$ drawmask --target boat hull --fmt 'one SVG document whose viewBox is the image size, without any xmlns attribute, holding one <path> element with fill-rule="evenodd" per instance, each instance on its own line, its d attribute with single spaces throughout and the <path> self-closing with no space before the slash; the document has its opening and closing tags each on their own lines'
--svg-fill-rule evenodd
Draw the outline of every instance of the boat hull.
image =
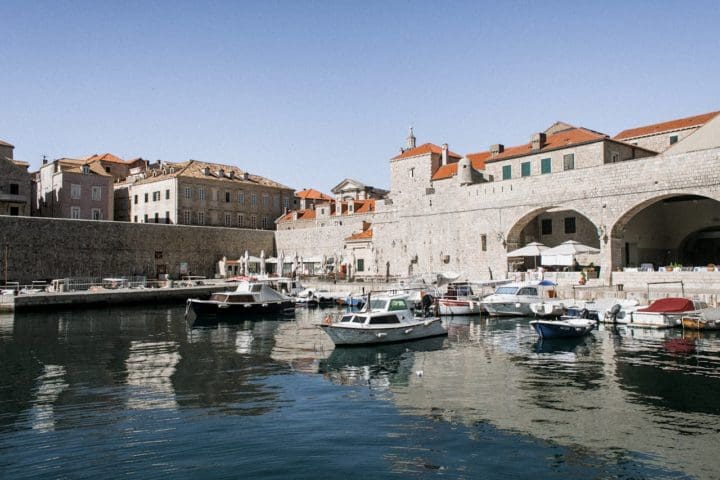
<svg viewBox="0 0 720 480">
<path fill-rule="evenodd" d="M 294 312 L 295 304 L 291 301 L 283 301 L 260 303 L 234 303 L 205 300 L 189 299 L 186 308 L 186 316 L 191 314 L 197 317 L 233 317 L 254 316 L 266 314 L 285 314 Z"/>
<path fill-rule="evenodd" d="M 362 326 L 355 327 L 333 324 L 321 326 L 336 345 L 367 345 L 400 342 L 430 337 L 447 335 L 447 330 L 440 319 L 423 320 L 413 323 L 404 324 L 400 326 L 379 328 Z"/>
<path fill-rule="evenodd" d="M 584 319 L 574 319 L 570 320 L 560 321 L 536 320 L 529 322 L 541 338 L 574 338 L 583 336 L 588 334 L 595 328 L 596 322 Z"/>
<path fill-rule="evenodd" d="M 697 316 L 684 316 L 681 320 L 682 326 L 684 329 L 693 330 L 708 331 L 713 330 L 720 330 L 720 320 L 710 320 L 701 318 Z"/>
<path fill-rule="evenodd" d="M 484 302 L 483 305 L 490 316 L 532 316 L 533 314 L 529 307 L 529 303 L 524 303 L 512 301 L 507 302 Z"/>
<path fill-rule="evenodd" d="M 442 316 L 465 315 L 472 315 L 479 314 L 481 310 L 479 301 L 465 300 L 438 299 L 438 313 Z"/>
</svg>

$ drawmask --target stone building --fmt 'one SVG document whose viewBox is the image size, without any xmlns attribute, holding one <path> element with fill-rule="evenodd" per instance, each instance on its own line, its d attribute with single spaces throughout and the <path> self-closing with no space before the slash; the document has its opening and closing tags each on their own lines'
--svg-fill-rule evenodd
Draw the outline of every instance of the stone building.
<svg viewBox="0 0 720 480">
<path fill-rule="evenodd" d="M 34 187 L 32 211 L 33 216 L 61 218 L 100 220 L 113 220 L 113 176 L 105 171 L 104 167 L 99 162 L 91 162 L 86 159 L 61 158 L 51 162 L 44 161 L 38 172 L 34 172 Z"/>
<path fill-rule="evenodd" d="M 333 199 L 332 197 L 317 190 L 313 189 L 305 189 L 294 193 L 295 198 L 298 208 L 302 210 L 314 209 L 316 205 L 330 203 Z"/>
<path fill-rule="evenodd" d="M 658 152 L 662 152 L 666 150 L 676 143 L 682 140 L 716 117 L 720 112 L 717 111 L 704 114 L 648 125 L 625 130 L 616 135 L 614 139 L 653 150 Z"/>
<path fill-rule="evenodd" d="M 156 223 L 217 226 L 259 229 L 275 229 L 274 221 L 293 205 L 293 190 L 272 180 L 252 174 L 233 166 L 191 160 L 183 163 L 162 163 L 154 166 L 129 184 L 128 191 L 130 203 L 130 220 L 135 223 Z"/>
<path fill-rule="evenodd" d="M 641 144 L 635 145 L 594 131 L 558 122 L 542 133 L 532 135 L 530 143 L 511 147 L 495 144 L 487 151 L 462 157 L 446 148 L 430 144 L 405 149 L 390 160 L 390 192 L 386 199 L 376 201 L 375 208 L 361 220 L 347 217 L 308 215 L 292 212 L 285 216 L 276 236 L 278 249 L 294 250 L 305 256 L 326 254 L 347 247 L 346 239 L 364 230 L 362 221 L 372 225 L 372 235 L 364 261 L 368 275 L 411 276 L 422 273 L 452 270 L 476 280 L 504 278 L 512 266 L 506 253 L 535 240 L 551 247 L 570 239 L 601 249 L 593 261 L 600 270 L 600 281 L 624 281 L 631 270 L 644 266 L 657 270 L 681 263 L 685 268 L 704 270 L 720 263 L 720 116 L 715 116 L 659 154 Z"/>
<path fill-rule="evenodd" d="M 331 189 L 332 193 L 335 195 L 335 199 L 340 201 L 351 200 L 380 199 L 384 198 L 389 192 L 386 190 L 366 185 L 354 179 L 347 178 Z"/>
<path fill-rule="evenodd" d="M 14 146 L 4 141 L 0 140 L 0 215 L 26 216 L 30 216 L 31 194 L 31 176 L 28 172 L 28 164 L 25 162 L 14 160 Z"/>
</svg>

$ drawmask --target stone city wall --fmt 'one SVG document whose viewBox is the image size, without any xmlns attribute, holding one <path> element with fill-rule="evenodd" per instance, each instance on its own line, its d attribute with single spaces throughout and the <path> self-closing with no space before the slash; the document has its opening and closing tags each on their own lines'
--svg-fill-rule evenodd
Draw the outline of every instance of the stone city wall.
<svg viewBox="0 0 720 480">
<path fill-rule="evenodd" d="M 186 266 L 189 274 L 212 278 L 215 274 L 217 261 L 225 256 L 229 259 L 237 259 L 247 250 L 250 255 L 259 256 L 262 249 L 268 257 L 274 252 L 274 231 L 227 228 L 154 224 L 137 224 L 118 222 L 0 216 L 0 283 L 4 283 L 7 253 L 8 280 L 26 283 L 35 280 L 72 277 L 114 277 L 142 275 L 152 278 L 164 272 L 176 279 L 181 276 L 181 266 Z"/>
</svg>

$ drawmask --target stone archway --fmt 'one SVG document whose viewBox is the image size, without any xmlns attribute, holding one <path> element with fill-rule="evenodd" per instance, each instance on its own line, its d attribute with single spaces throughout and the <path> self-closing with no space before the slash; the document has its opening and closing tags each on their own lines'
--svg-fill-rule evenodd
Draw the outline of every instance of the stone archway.
<svg viewBox="0 0 720 480">
<path fill-rule="evenodd" d="M 710 263 L 720 263 L 720 258 L 713 258 L 716 254 L 720 255 L 720 248 L 707 253 L 703 249 L 716 243 L 710 239 L 717 236 L 720 240 L 720 201 L 703 195 L 676 193 L 651 197 L 639 203 L 621 215 L 611 229 L 612 247 L 612 268 L 633 267 L 655 268 L 680 264 L 687 266 L 699 266 L 694 264 L 700 262 L 704 265 Z"/>
</svg>

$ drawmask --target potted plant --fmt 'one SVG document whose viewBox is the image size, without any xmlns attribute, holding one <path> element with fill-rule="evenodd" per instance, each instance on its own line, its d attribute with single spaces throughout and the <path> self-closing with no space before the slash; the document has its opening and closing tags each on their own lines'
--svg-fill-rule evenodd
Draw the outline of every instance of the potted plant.
<svg viewBox="0 0 720 480">
<path fill-rule="evenodd" d="M 710 262 L 707 266 L 707 271 L 715 271 L 716 267 L 715 264 L 711 263 Z"/>
</svg>

